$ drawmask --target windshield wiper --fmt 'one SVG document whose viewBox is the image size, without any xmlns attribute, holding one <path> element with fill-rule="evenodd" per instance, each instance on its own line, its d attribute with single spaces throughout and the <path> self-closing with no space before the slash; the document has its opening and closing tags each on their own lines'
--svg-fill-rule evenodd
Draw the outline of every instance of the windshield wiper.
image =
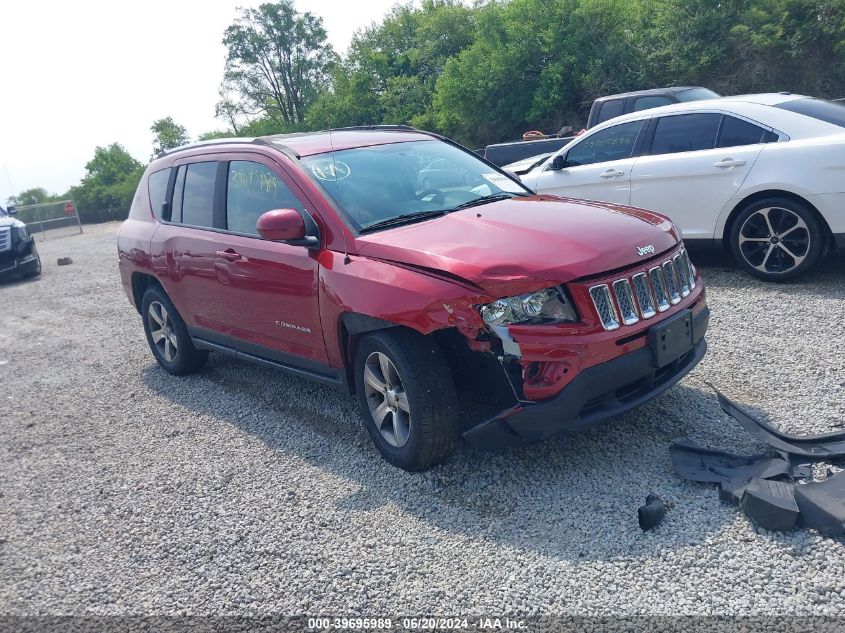
<svg viewBox="0 0 845 633">
<path fill-rule="evenodd" d="M 510 198 L 531 195 L 527 193 L 517 192 L 500 192 L 498 193 L 486 195 L 460 204 L 456 206 L 452 209 L 453 211 L 472 207 Z"/>
<path fill-rule="evenodd" d="M 360 232 L 364 233 L 383 228 L 407 224 L 445 215 L 448 212 L 445 210 L 426 210 L 397 216 L 373 223 L 367 225 L 362 228 Z"/>
</svg>

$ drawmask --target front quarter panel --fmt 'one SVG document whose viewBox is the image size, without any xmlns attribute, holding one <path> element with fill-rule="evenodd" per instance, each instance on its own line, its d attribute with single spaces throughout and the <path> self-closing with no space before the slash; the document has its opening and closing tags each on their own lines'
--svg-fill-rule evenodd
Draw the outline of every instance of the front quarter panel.
<svg viewBox="0 0 845 633">
<path fill-rule="evenodd" d="M 344 367 L 339 325 L 343 314 L 348 312 L 368 316 L 413 329 L 424 335 L 439 329 L 454 327 L 471 339 L 475 339 L 485 326 L 475 306 L 494 299 L 480 290 L 389 262 L 357 256 L 349 256 L 331 251 L 323 251 L 320 255 L 320 274 L 319 287 L 321 320 L 330 363 L 333 367 Z"/>
</svg>

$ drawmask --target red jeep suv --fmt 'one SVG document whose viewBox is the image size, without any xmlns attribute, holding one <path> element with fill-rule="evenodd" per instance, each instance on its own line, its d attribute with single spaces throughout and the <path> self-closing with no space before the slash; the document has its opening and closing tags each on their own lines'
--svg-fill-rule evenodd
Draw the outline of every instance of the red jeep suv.
<svg viewBox="0 0 845 633">
<path fill-rule="evenodd" d="M 445 138 L 401 126 L 379 126 L 247 139 L 226 139 L 179 148 L 158 157 L 146 170 L 118 238 L 121 278 L 130 300 L 140 313 L 151 352 L 165 370 L 177 376 L 200 370 L 212 349 L 343 388 L 357 395 L 367 430 L 384 458 L 409 471 L 426 468 L 444 457 L 461 436 L 475 446 L 498 447 L 533 442 L 561 432 L 582 429 L 641 404 L 672 386 L 702 359 L 709 314 L 701 281 L 673 224 L 665 216 L 629 207 L 535 195 L 505 172 Z M 465 403 L 473 401 L 478 420 L 467 420 Z"/>
</svg>

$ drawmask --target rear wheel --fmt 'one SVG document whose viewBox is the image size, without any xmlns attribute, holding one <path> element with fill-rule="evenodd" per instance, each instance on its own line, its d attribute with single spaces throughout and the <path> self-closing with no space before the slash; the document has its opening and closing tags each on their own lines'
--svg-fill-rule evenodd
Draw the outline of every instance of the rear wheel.
<svg viewBox="0 0 845 633">
<path fill-rule="evenodd" d="M 814 213 L 803 203 L 785 198 L 771 198 L 754 202 L 741 211 L 732 226 L 730 240 L 732 253 L 739 265 L 756 277 L 768 281 L 787 281 L 803 275 L 817 263 L 824 249 L 824 234 Z"/>
<path fill-rule="evenodd" d="M 208 358 L 208 351 L 196 349 L 184 323 L 173 304 L 161 288 L 154 286 L 145 291 L 142 301 L 142 313 L 146 337 L 151 350 L 158 363 L 168 372 L 174 375 L 184 375 L 196 372 L 205 364 Z"/>
<path fill-rule="evenodd" d="M 390 329 L 365 336 L 357 346 L 355 364 L 356 389 L 365 427 L 384 458 L 392 464 L 409 471 L 423 470 L 441 461 L 450 451 L 456 440 L 456 397 L 450 369 L 441 352 L 432 341 L 415 332 L 397 329 Z"/>
</svg>

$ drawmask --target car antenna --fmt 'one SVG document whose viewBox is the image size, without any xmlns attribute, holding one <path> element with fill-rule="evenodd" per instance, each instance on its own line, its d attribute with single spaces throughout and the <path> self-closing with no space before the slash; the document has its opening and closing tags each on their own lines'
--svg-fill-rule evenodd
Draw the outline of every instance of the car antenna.
<svg viewBox="0 0 845 633">
<path fill-rule="evenodd" d="M 338 171 L 337 171 L 334 154 L 335 151 L 333 143 L 332 130 L 328 129 L 331 149 L 332 162 L 334 181 L 336 189 L 336 198 L 338 201 L 338 206 L 340 206 L 340 194 L 337 176 Z M 341 230 L 344 244 L 344 257 L 343 261 L 344 265 L 349 265 L 351 262 L 348 251 L 348 248 L 345 231 Z"/>
</svg>

